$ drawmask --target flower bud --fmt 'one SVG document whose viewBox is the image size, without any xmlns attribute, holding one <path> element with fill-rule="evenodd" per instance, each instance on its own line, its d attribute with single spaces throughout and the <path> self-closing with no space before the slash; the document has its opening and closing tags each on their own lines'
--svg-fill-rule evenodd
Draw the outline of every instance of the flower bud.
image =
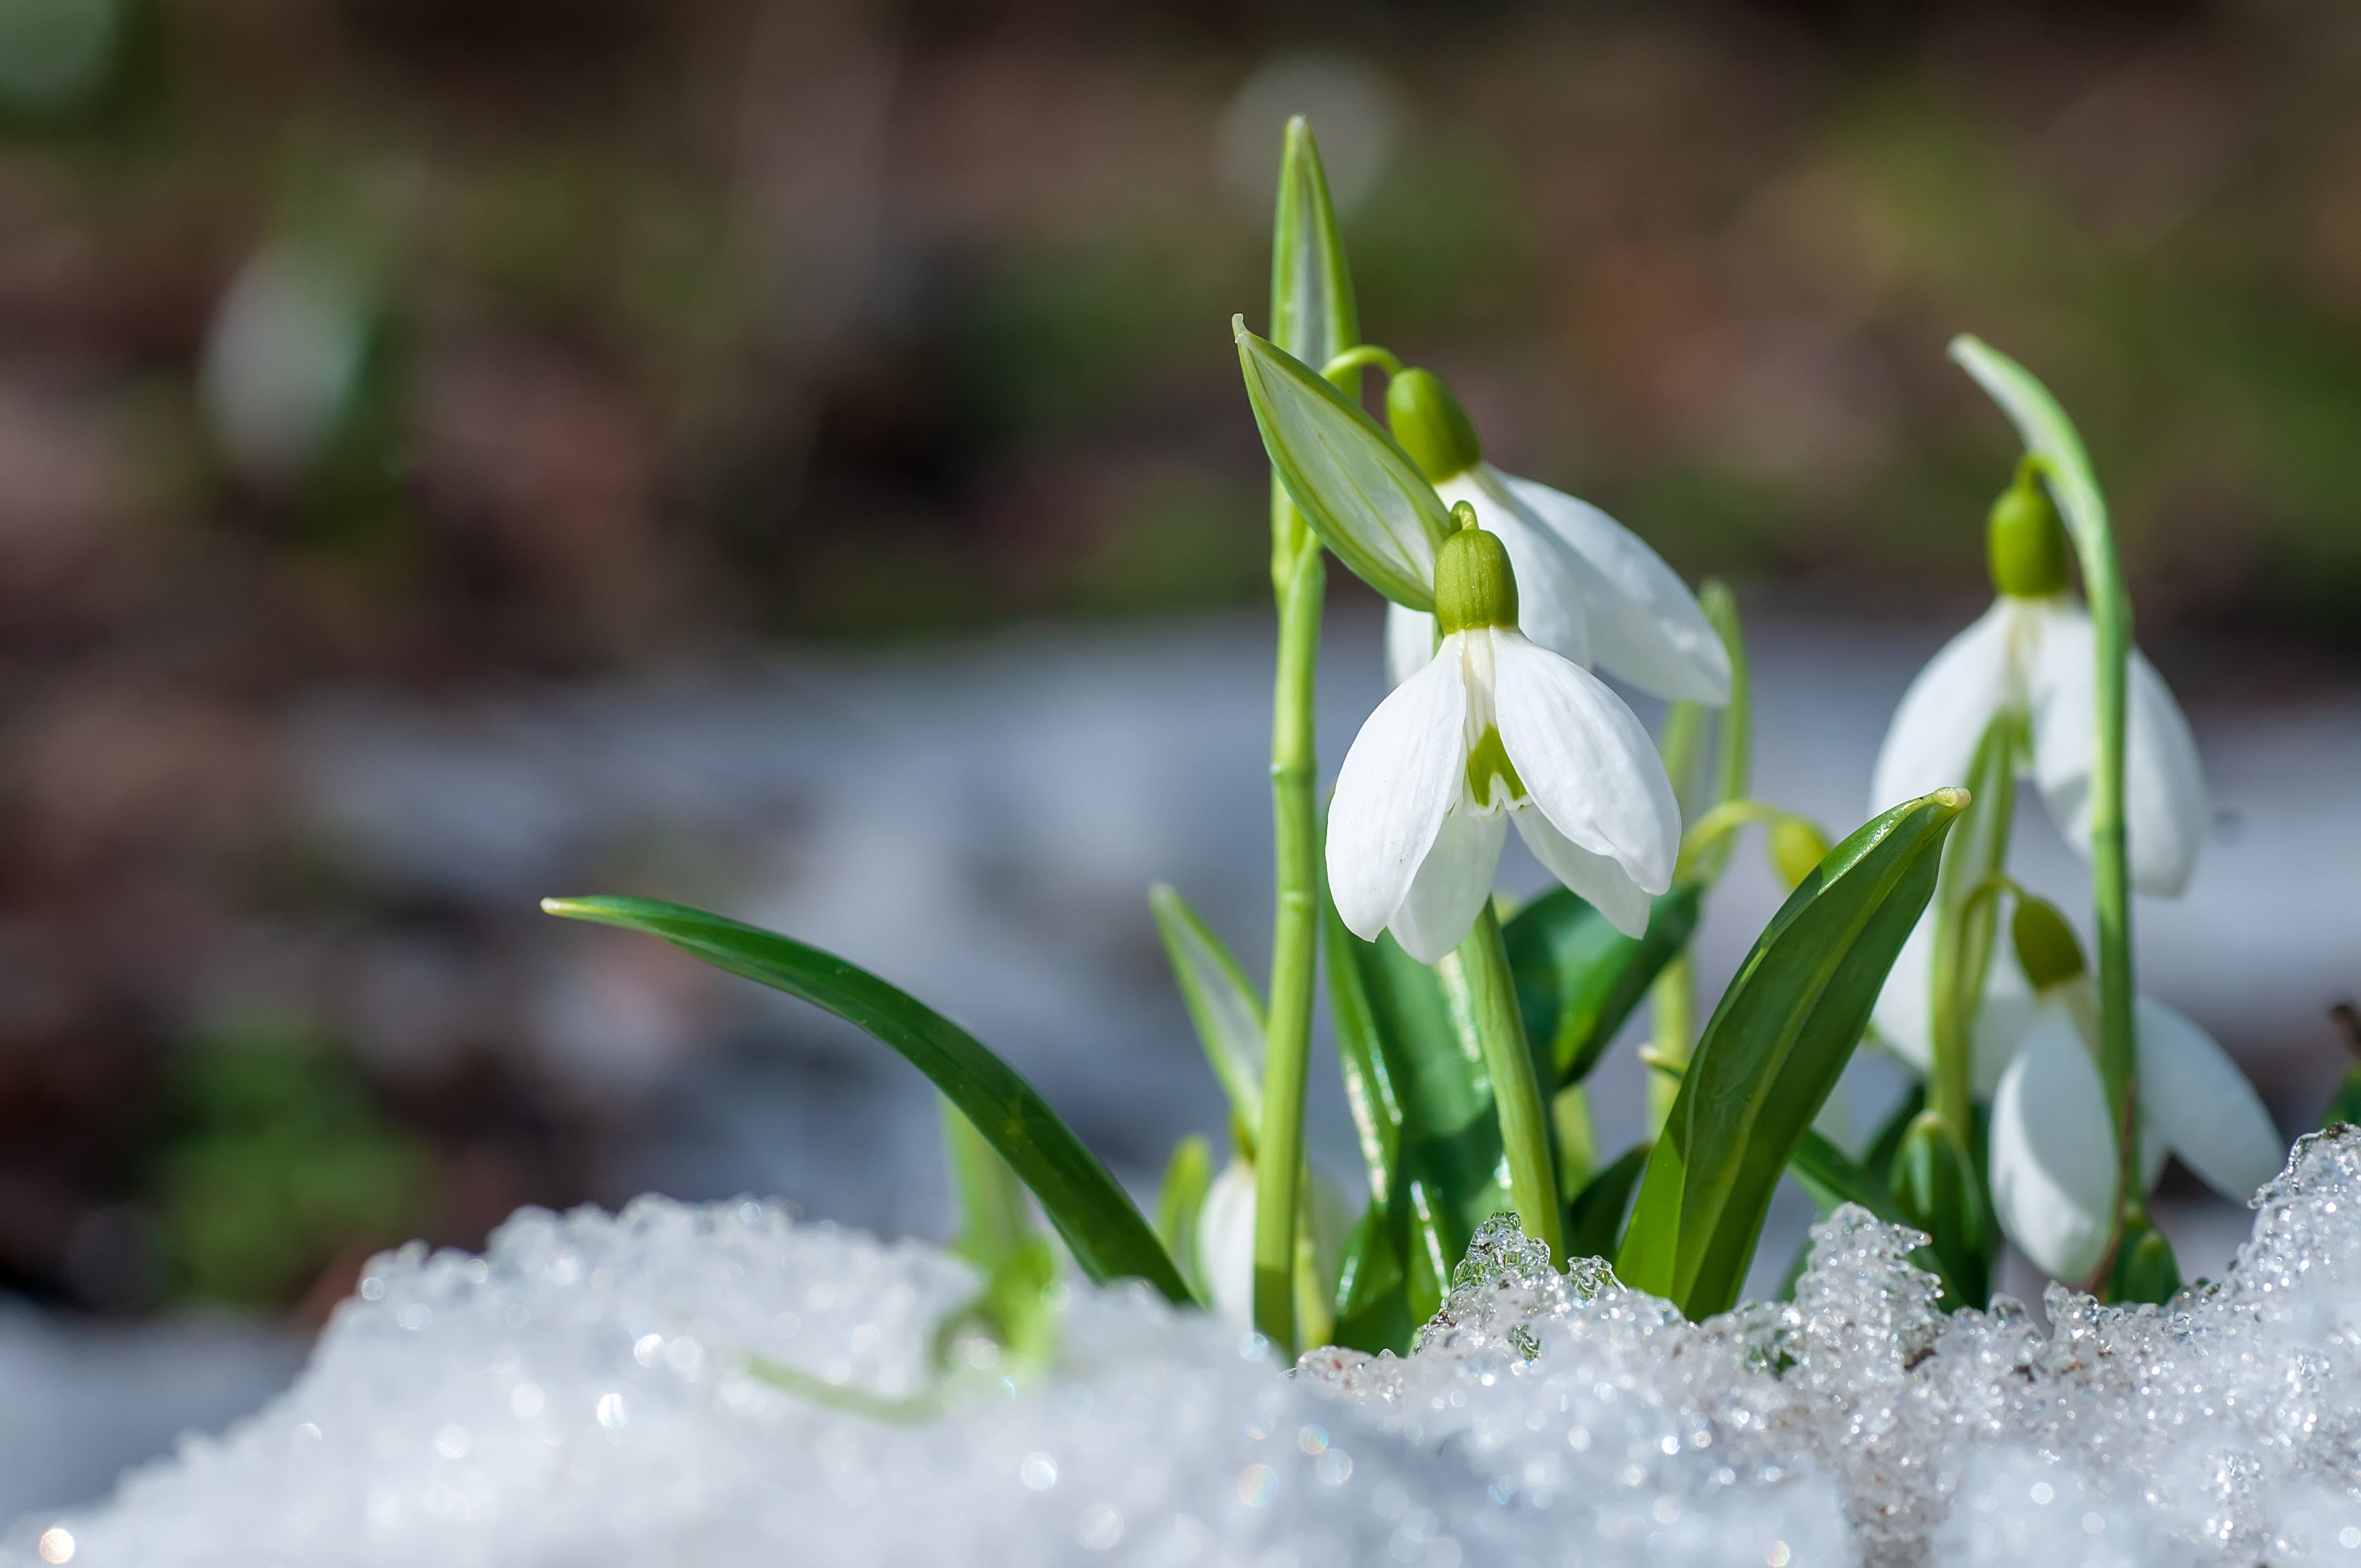
<svg viewBox="0 0 2361 1568">
<path fill-rule="evenodd" d="M 1518 591 L 1508 553 L 1497 536 L 1477 525 L 1473 508 L 1463 500 L 1453 509 L 1455 529 L 1437 552 L 1434 591 L 1438 629 L 1444 637 L 1472 628 L 1517 626 Z"/>
<path fill-rule="evenodd" d="M 2168 1238 L 2144 1219 L 2127 1221 L 2119 1246 L 2110 1293 L 2115 1302 L 2165 1304 L 2182 1286 L 2174 1252 Z"/>
<path fill-rule="evenodd" d="M 1798 816 L 1782 815 L 1772 823 L 1768 832 L 1766 848 L 1769 859 L 1786 889 L 1791 892 L 1819 866 L 1831 849 L 1828 839 L 1814 823 Z"/>
<path fill-rule="evenodd" d="M 1444 382 L 1428 369 L 1411 367 L 1390 377 L 1386 396 L 1388 423 L 1395 439 L 1430 481 L 1439 483 L 1475 466 L 1481 459 L 1480 446 L 1472 424 L 1462 405 Z"/>
<path fill-rule="evenodd" d="M 2048 901 L 2030 896 L 2019 896 L 2012 919 L 2012 934 L 2021 968 L 2035 989 L 2040 992 L 2084 972 L 2088 966 L 2077 937 L 2059 909 Z"/>
<path fill-rule="evenodd" d="M 2067 542 L 2061 521 L 2045 486 L 2029 465 L 2021 465 L 2015 483 L 1994 502 L 1988 518 L 1987 546 L 1990 575 L 1996 589 L 2003 594 L 2025 598 L 2043 598 L 2063 590 L 2067 578 Z"/>
</svg>

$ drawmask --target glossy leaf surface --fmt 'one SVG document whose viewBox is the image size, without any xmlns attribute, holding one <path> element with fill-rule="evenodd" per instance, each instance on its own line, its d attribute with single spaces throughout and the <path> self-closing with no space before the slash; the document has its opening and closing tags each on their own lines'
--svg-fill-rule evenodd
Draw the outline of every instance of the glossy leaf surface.
<svg viewBox="0 0 2361 1568">
<path fill-rule="evenodd" d="M 1624 937 L 1590 905 L 1566 888 L 1554 888 L 1521 908 L 1503 928 L 1521 1009 L 1544 1092 L 1584 1080 L 1667 962 L 1686 947 L 1698 920 L 1701 888 L 1680 885 L 1654 900 L 1646 931 L 1638 938 Z"/>
<path fill-rule="evenodd" d="M 912 1062 L 950 1101 L 1026 1184 L 1086 1276 L 1098 1284 L 1123 1277 L 1141 1277 L 1175 1303 L 1192 1299 L 1188 1287 L 1150 1226 L 1107 1169 L 1020 1075 L 964 1029 L 875 975 L 835 955 L 774 933 L 683 905 L 638 898 L 587 897 L 544 900 L 546 913 L 651 934 L 718 968 L 801 998 L 854 1024 Z"/>
<path fill-rule="evenodd" d="M 1853 1052 L 1887 971 L 1932 894 L 1943 839 L 1966 801 L 1963 791 L 1947 789 L 1893 808 L 1849 837 L 1796 888 L 1754 945 L 1703 1032 L 1648 1166 L 1616 1266 L 1625 1284 L 1666 1297 L 1695 1321 L 1735 1305 L 1775 1182 Z"/>
</svg>

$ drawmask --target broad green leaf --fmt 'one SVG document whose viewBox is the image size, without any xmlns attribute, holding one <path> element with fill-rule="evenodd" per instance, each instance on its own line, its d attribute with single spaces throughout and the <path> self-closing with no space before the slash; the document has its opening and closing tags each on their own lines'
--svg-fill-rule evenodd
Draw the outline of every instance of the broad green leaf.
<svg viewBox="0 0 2361 1568">
<path fill-rule="evenodd" d="M 1347 1237 L 1337 1283 L 1334 1343 L 1371 1352 L 1405 1349 L 1419 1324 L 1411 1314 L 1403 1253 L 1407 1236 L 1407 1206 L 1384 1206 L 1373 1201 L 1368 1204 Z"/>
<path fill-rule="evenodd" d="M 1022 1077 L 965 1030 L 884 981 L 835 955 L 779 935 L 687 906 L 635 897 L 545 898 L 546 913 L 652 934 L 711 965 L 810 1002 L 861 1027 L 907 1059 L 954 1103 L 1032 1192 L 1085 1276 L 1098 1284 L 1126 1277 L 1143 1278 L 1175 1303 L 1191 1300 L 1188 1287 L 1149 1225 L 1111 1174 Z"/>
<path fill-rule="evenodd" d="M 1947 789 L 1894 807 L 1852 834 L 1794 892 L 1757 941 L 1704 1029 L 1652 1155 L 1616 1266 L 1625 1283 L 1671 1299 L 1695 1321 L 1735 1304 L 1776 1179 L 1853 1052 L 1889 968 L 1932 893 L 1941 843 L 1966 799 L 1964 791 Z"/>
<path fill-rule="evenodd" d="M 1339 1288 L 1338 1332 L 1342 1342 L 1367 1349 L 1406 1349 L 1408 1341 L 1367 1337 L 1408 1330 L 1433 1313 L 1477 1223 L 1509 1204 L 1498 1119 L 1478 1046 L 1453 1016 L 1433 971 L 1407 956 L 1389 936 L 1365 943 L 1346 930 L 1330 905 L 1325 914 L 1331 1003 L 1343 1072 L 1372 1195 L 1371 1212 L 1356 1229 Z M 1407 1296 L 1399 1316 L 1383 1300 L 1389 1289 Z"/>
<path fill-rule="evenodd" d="M 1612 1257 L 1634 1187 L 1638 1184 L 1650 1156 L 1650 1146 L 1644 1143 L 1633 1146 L 1593 1178 L 1569 1205 L 1565 1224 L 1565 1247 L 1567 1257 Z"/>
<path fill-rule="evenodd" d="M 1923 1112 L 1905 1133 L 1888 1172 L 1888 1187 L 1904 1223 L 1929 1235 L 1936 1271 L 1944 1279 L 1949 1307 L 1983 1306 L 1988 1302 L 1991 1261 L 1996 1242 L 1990 1204 L 1974 1158 L 1933 1111 Z"/>
<path fill-rule="evenodd" d="M 2170 1240 L 2144 1218 L 2127 1223 L 2121 1237 L 2109 1294 L 2115 1302 L 2164 1304 L 2181 1288 L 2181 1278 Z"/>
<path fill-rule="evenodd" d="M 1170 885 L 1159 883 L 1150 891 L 1151 908 L 1186 1008 L 1216 1077 L 1224 1091 L 1250 1158 L 1261 1122 L 1261 1074 L 1267 1046 L 1263 1008 L 1241 967 L 1214 933 Z"/>
<path fill-rule="evenodd" d="M 1432 610 L 1434 554 L 1449 527 L 1449 513 L 1411 459 L 1371 417 L 1313 368 L 1246 329 L 1240 319 L 1234 329 L 1248 397 L 1270 461 L 1282 484 L 1314 532 L 1341 562 L 1385 597 L 1413 609 Z"/>
<path fill-rule="evenodd" d="M 1686 947 L 1698 917 L 1701 890 L 1694 884 L 1676 887 L 1654 900 L 1647 929 L 1640 938 L 1626 938 L 1572 891 L 1558 887 L 1525 905 L 1503 928 L 1521 1011 L 1544 1093 L 1585 1079 L 1668 960 Z"/>
<path fill-rule="evenodd" d="M 1882 1190 L 1887 1182 L 1889 1170 L 1908 1128 L 1927 1103 L 1926 1085 L 1922 1080 L 1911 1081 L 1898 1104 L 1872 1136 L 1859 1163 Z"/>
<path fill-rule="evenodd" d="M 1912 1223 L 1884 1181 L 1819 1133 L 1806 1129 L 1786 1168 L 1825 1217 L 1844 1202 L 1856 1203 L 1888 1223 Z M 1916 1250 L 1911 1261 L 1938 1277 L 1947 1299 L 1953 1307 L 1978 1299 L 1956 1281 L 1933 1248 Z M 1806 1236 L 1784 1277 L 1779 1299 L 1792 1299 L 1795 1282 L 1808 1264 L 1810 1239 Z"/>
<path fill-rule="evenodd" d="M 1204 1201 L 1214 1176 L 1211 1144 L 1202 1135 L 1191 1134 L 1177 1142 L 1159 1188 L 1155 1229 L 1161 1243 L 1201 1303 L 1211 1303 L 1211 1294 L 1199 1264 L 1198 1230 Z"/>
</svg>

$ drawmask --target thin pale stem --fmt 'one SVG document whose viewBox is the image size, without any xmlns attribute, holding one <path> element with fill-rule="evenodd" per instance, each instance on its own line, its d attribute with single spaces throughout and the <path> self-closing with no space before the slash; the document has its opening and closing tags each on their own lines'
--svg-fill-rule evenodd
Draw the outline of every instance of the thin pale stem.
<svg viewBox="0 0 2361 1568">
<path fill-rule="evenodd" d="M 1646 1113 L 1650 1137 L 1659 1136 L 1677 1093 L 1695 1040 L 1694 959 L 1686 948 L 1664 964 L 1651 987 L 1651 1039 L 1642 1056 L 1650 1069 L 1647 1080 Z"/>
<path fill-rule="evenodd" d="M 1324 593 L 1324 566 L 1317 542 L 1306 535 L 1279 605 L 1279 651 L 1274 696 L 1271 772 L 1273 796 L 1277 892 L 1263 1083 L 1262 1120 L 1257 1140 L 1254 1305 L 1255 1326 L 1288 1356 L 1297 1350 L 1294 1307 L 1295 1234 L 1301 1174 L 1301 1134 L 1320 916 L 1319 830 L 1315 806 L 1314 682 Z"/>
<path fill-rule="evenodd" d="M 1501 927 L 1489 901 L 1455 955 L 1495 1101 L 1510 1180 L 1512 1201 L 1526 1234 L 1547 1245 L 1554 1264 L 1564 1264 L 1563 1231 L 1550 1146 L 1550 1124 L 1519 1006 Z"/>
</svg>

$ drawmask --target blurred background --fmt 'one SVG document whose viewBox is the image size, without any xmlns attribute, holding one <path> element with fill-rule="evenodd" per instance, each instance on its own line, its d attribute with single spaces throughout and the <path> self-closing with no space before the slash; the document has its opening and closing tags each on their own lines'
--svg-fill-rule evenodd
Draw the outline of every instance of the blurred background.
<svg viewBox="0 0 2361 1568">
<path fill-rule="evenodd" d="M 1455 381 L 1500 464 L 1604 503 L 1684 571 L 1739 586 L 1759 663 L 1760 795 L 1851 828 L 1885 717 L 1918 664 L 1984 600 L 1981 520 L 2015 453 L 2006 427 L 1940 350 L 1971 329 L 2044 375 L 2081 422 L 2114 504 L 2147 646 L 2191 711 L 2219 797 L 2213 851 L 2187 901 L 2139 912 L 2146 981 L 2237 1048 L 2290 1134 L 2314 1124 L 2345 1058 L 2323 1010 L 2361 979 L 2361 12 L 2329 2 L 1435 4 L 1407 0 L 0 0 L 0 1512 L 88 1495 L 182 1425 L 219 1423 L 273 1387 L 370 1249 L 413 1234 L 473 1248 L 515 1205 L 762 1191 L 889 1234 L 948 1228 L 930 1096 L 879 1047 L 640 939 L 545 921 L 543 893 L 625 891 L 705 902 L 839 948 L 961 1016 L 1036 1080 L 1128 1181 L 1148 1186 L 1176 1135 L 1223 1124 L 1147 916 L 1147 882 L 1174 880 L 1257 969 L 1268 932 L 1266 476 L 1226 331 L 1233 311 L 1261 324 L 1279 125 L 1311 115 L 1344 211 L 1367 334 Z M 1330 769 L 1378 695 L 1376 599 L 1334 573 L 1322 745 Z M 2166 1190 L 2191 1274 L 2218 1271 L 2245 1221 L 2175 1172 Z M 1726 975 L 1776 901 L 1751 860 L 1719 896 L 1703 961 Z M 2076 903 L 2074 862 L 2028 818 L 2025 874 Z M 1341 1102 L 1323 1074 L 1314 1146 L 1340 1178 L 1354 1171 Z M 1606 1144 L 1634 1135 L 1630 1052 L 1608 1069 Z"/>
</svg>

